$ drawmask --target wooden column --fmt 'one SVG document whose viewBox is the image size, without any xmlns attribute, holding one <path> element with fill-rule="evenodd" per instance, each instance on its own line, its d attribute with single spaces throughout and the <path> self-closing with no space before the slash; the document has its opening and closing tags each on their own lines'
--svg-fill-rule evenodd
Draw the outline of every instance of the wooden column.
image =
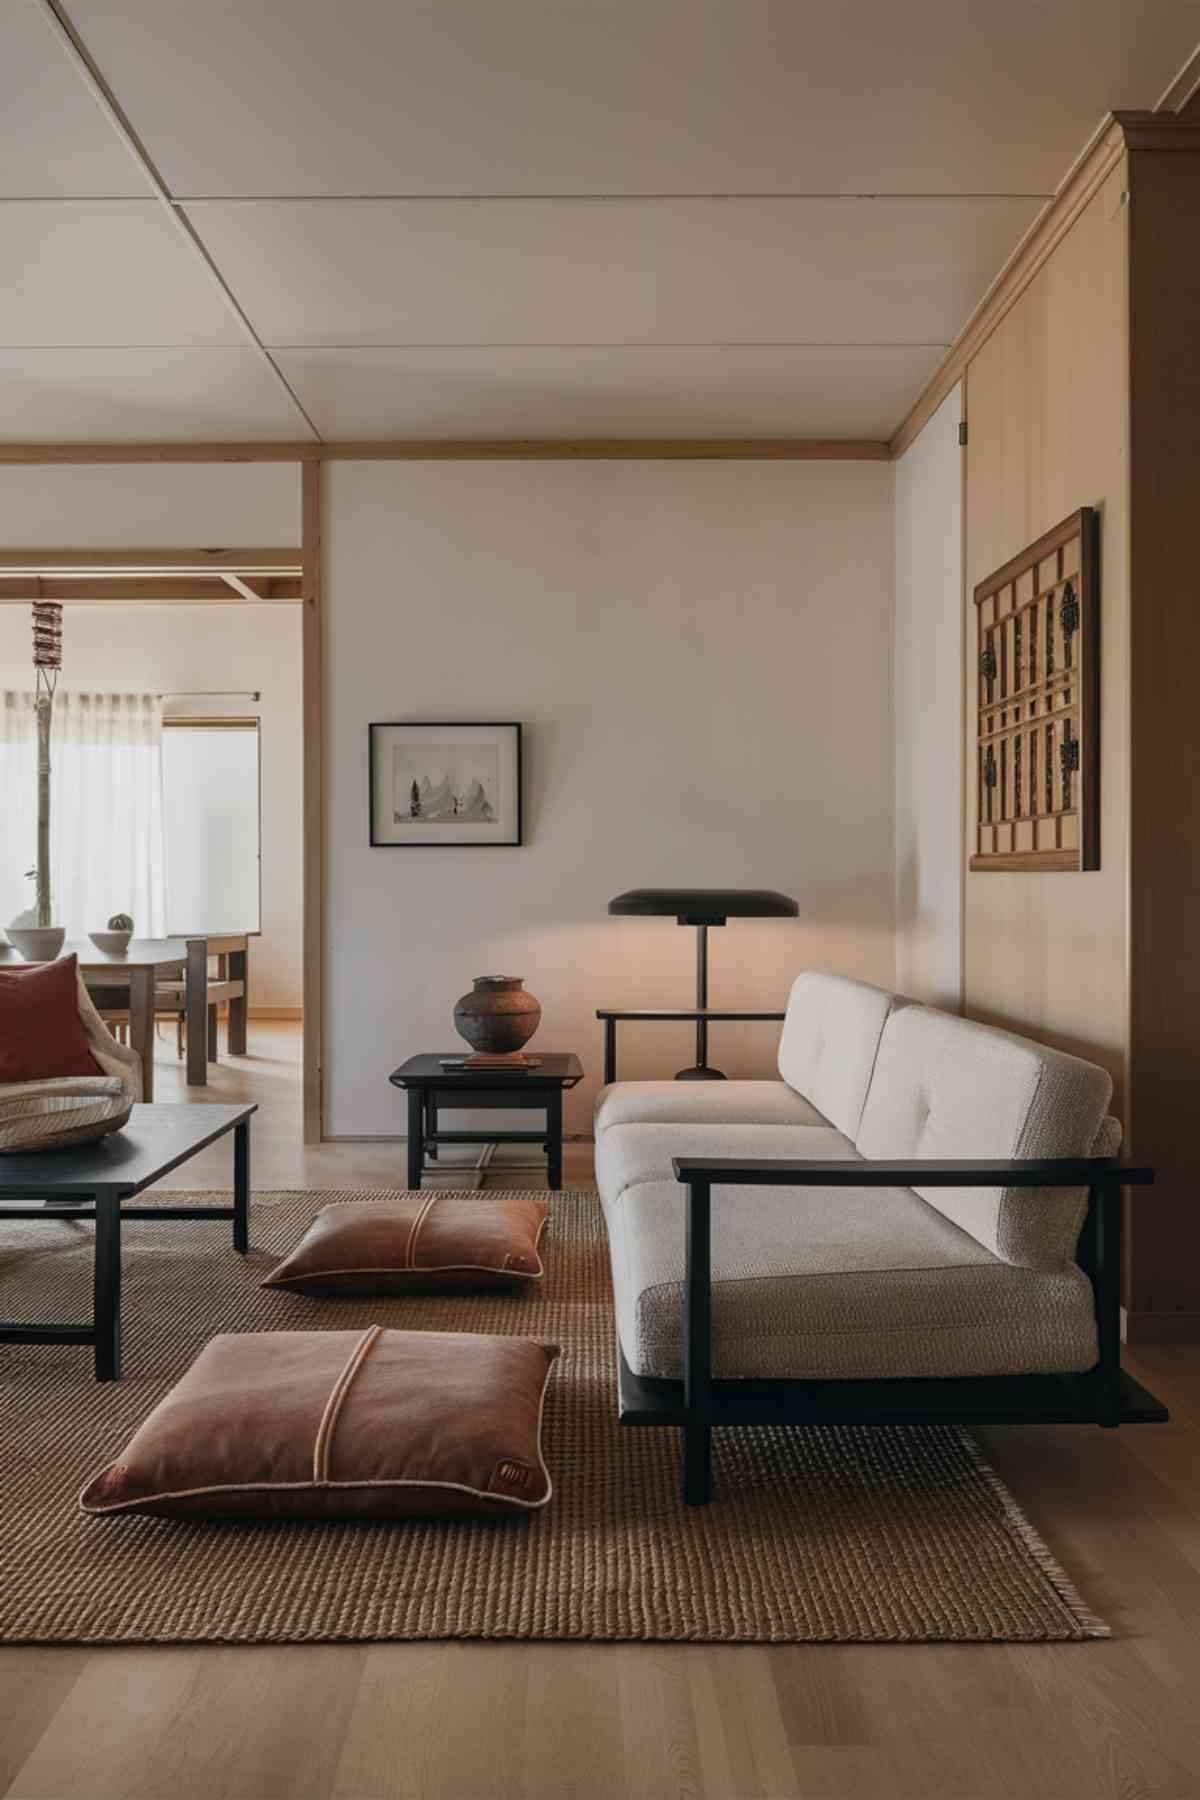
<svg viewBox="0 0 1200 1800">
<path fill-rule="evenodd" d="M 322 531 L 323 463 L 310 461 L 302 464 L 303 748 L 304 895 L 303 918 L 303 1142 L 319 1143 L 323 1134 L 322 1068 L 323 1022 L 323 662 Z"/>
</svg>

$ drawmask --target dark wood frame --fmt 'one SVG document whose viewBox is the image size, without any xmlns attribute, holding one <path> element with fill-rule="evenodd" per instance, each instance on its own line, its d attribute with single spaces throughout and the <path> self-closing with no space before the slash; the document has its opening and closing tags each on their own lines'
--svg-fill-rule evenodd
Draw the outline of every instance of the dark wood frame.
<svg viewBox="0 0 1200 1800">
<path fill-rule="evenodd" d="M 429 848 L 433 849 L 456 848 L 474 849 L 523 847 L 523 787 L 524 783 L 522 725 L 517 721 L 426 720 L 372 721 L 368 727 L 368 811 L 369 847 L 410 849 Z M 455 728 L 468 729 L 506 730 L 515 732 L 516 771 L 515 777 L 516 799 L 515 837 L 495 842 L 456 840 L 452 838 L 425 843 L 380 841 L 375 834 L 375 732 L 382 729 L 427 729 L 442 730 Z"/>
<path fill-rule="evenodd" d="M 976 687 L 974 744 L 977 782 L 969 869 L 973 872 L 1090 872 L 1100 868 L 1100 515 L 1092 508 L 1083 506 L 974 587 L 973 606 L 976 622 Z M 1078 748 L 1075 811 L 1078 817 L 1078 845 L 1074 848 L 979 850 L 983 803 L 982 745 L 990 736 L 994 743 L 1017 728 L 1011 724 L 996 733 L 983 733 L 984 713 L 996 711 L 1001 702 L 984 700 L 979 662 L 982 640 L 979 619 L 981 605 L 1033 569 L 1035 594 L 1003 617 L 1008 618 L 1030 605 L 1048 604 L 1048 597 L 1072 577 L 1062 574 L 1062 556 L 1058 555 L 1058 580 L 1045 590 L 1036 590 L 1037 566 L 1078 538 L 1080 547 L 1078 582 L 1079 615 L 1077 681 L 1069 684 L 1077 690 Z M 1008 702 L 1027 706 L 1021 733 L 1050 722 L 1044 714 L 1032 714 L 1028 702 Z M 1057 810 L 1047 814 L 1040 805 L 1013 818 L 1030 820 L 1036 826 L 1039 819 L 1067 817 Z M 1045 672 L 1025 691 L 1029 699 L 1046 700 Z"/>
<path fill-rule="evenodd" d="M 683 1498 L 688 1505 L 704 1505 L 711 1497 L 711 1433 L 714 1426 L 740 1424 L 1092 1423 L 1105 1427 L 1167 1420 L 1167 1409 L 1120 1367 L 1121 1188 L 1151 1184 L 1153 1171 L 1107 1159 L 991 1161 L 908 1160 L 898 1161 L 738 1160 L 688 1157 L 673 1158 L 674 1177 L 687 1187 L 682 1380 L 640 1377 L 620 1358 L 620 1420 L 625 1425 L 679 1425 L 684 1433 Z M 812 1381 L 713 1378 L 712 1368 L 711 1303 L 711 1195 L 714 1185 L 774 1186 L 1087 1188 L 1089 1205 L 1077 1256 L 1094 1289 L 1100 1358 L 1092 1370 L 1074 1375 Z"/>
<path fill-rule="evenodd" d="M 787 1015 L 780 1011 L 722 1010 L 706 1008 L 692 1009 L 640 1009 L 630 1010 L 598 1009 L 595 1017 L 604 1023 L 604 1081 L 607 1086 L 617 1080 L 617 1022 L 622 1021 L 695 1021 L 697 1034 L 697 1062 L 702 1065 L 706 1062 L 708 1042 L 707 1031 L 711 1021 L 784 1021 Z"/>
</svg>

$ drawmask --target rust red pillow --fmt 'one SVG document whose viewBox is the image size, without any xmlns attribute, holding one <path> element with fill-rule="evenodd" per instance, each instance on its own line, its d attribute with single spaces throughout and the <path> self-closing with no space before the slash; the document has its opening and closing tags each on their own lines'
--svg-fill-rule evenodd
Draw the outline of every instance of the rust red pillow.
<svg viewBox="0 0 1200 1800">
<path fill-rule="evenodd" d="M 17 1083 L 50 1079 L 61 1076 L 96 1075 L 103 1073 L 90 1051 L 87 1033 L 79 1013 L 77 957 L 73 954 L 44 965 L 0 966 L 0 1083 Z"/>
<path fill-rule="evenodd" d="M 163 1517 L 318 1519 L 529 1515 L 551 1499 L 551 1480 L 541 1450 L 544 1395 L 557 1350 L 530 1339 L 477 1334 L 396 1331 L 374 1326 L 360 1331 L 251 1333 L 215 1336 L 174 1389 L 155 1408 L 114 1463 L 90 1480 L 79 1498 L 83 1512 L 94 1514 L 144 1513 Z"/>
</svg>

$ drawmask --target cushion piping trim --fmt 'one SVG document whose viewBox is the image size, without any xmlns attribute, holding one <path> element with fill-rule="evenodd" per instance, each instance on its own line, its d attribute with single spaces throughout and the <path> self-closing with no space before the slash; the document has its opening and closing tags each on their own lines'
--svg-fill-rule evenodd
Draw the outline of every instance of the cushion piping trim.
<svg viewBox="0 0 1200 1800">
<path fill-rule="evenodd" d="M 346 1397 L 358 1372 L 374 1344 L 382 1332 L 382 1327 L 376 1325 L 368 1327 L 333 1383 L 314 1438 L 313 1455 L 313 1483 L 322 1486 L 329 1485 L 329 1468 L 333 1435 Z"/>
</svg>

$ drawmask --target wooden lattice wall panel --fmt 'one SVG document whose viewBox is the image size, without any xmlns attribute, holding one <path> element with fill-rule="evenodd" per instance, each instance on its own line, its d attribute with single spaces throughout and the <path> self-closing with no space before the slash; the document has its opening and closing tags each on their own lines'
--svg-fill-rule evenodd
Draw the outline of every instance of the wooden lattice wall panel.
<svg viewBox="0 0 1200 1800">
<path fill-rule="evenodd" d="M 1099 868 L 1099 532 L 1096 511 L 1083 507 L 974 588 L 977 631 L 977 809 L 970 869 L 1079 871 Z"/>
</svg>

